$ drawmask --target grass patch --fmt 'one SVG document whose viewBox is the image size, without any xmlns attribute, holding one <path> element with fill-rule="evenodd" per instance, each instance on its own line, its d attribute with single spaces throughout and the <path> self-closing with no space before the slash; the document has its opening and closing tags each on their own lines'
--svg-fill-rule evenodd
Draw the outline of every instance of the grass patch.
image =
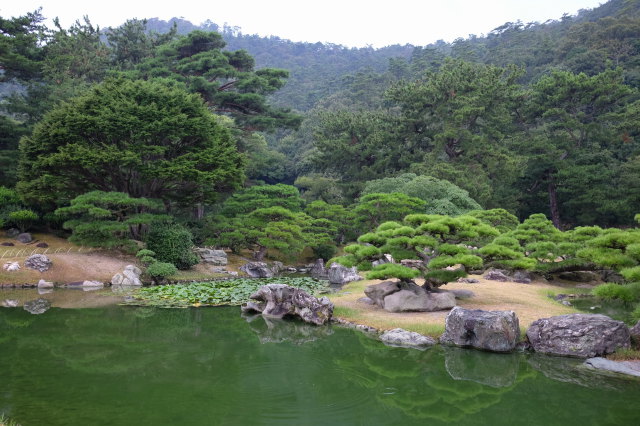
<svg viewBox="0 0 640 426">
<path fill-rule="evenodd" d="M 628 348 L 630 349 L 621 349 L 613 353 L 606 356 L 607 359 L 615 361 L 621 361 L 640 360 L 640 349 Z"/>
</svg>

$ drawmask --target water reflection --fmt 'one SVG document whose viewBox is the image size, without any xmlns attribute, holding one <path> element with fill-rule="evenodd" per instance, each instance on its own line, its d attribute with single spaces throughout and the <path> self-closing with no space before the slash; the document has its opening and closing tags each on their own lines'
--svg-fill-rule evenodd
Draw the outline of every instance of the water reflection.
<svg viewBox="0 0 640 426">
<path fill-rule="evenodd" d="M 455 348 L 434 348 L 423 351 L 389 347 L 361 333 L 343 328 L 316 327 L 295 321 L 265 321 L 261 316 L 242 319 L 237 308 L 180 309 L 174 310 L 114 306 L 94 309 L 51 309 L 44 315 L 33 315 L 21 309 L 0 309 L 0 410 L 23 424 L 70 425 L 156 425 L 161 424 L 220 425 L 462 425 L 489 424 L 493 426 L 520 424 L 569 425 L 582 424 L 585 417 L 595 424 L 638 425 L 638 411 L 634 405 L 640 396 L 639 386 L 601 378 L 600 387 L 584 386 L 581 382 L 559 381 L 574 376 L 561 359 L 485 353 Z M 604 393 L 601 386 L 616 383 Z M 564 377 L 556 370 L 566 370 Z"/>
<path fill-rule="evenodd" d="M 464 349 L 449 347 L 443 347 L 445 358 L 445 366 L 448 373 L 453 379 L 470 381 L 489 386 L 498 388 L 511 386 L 515 383 L 519 372 L 520 356 L 511 354 L 500 354 Z"/>
<path fill-rule="evenodd" d="M 332 327 L 326 326 L 319 326 L 308 324 L 298 320 L 290 319 L 277 319 L 264 317 L 261 315 L 252 315 L 243 313 L 242 316 L 250 325 L 251 329 L 257 334 L 261 343 L 279 343 L 288 342 L 298 345 L 325 338 L 333 333 Z"/>
</svg>

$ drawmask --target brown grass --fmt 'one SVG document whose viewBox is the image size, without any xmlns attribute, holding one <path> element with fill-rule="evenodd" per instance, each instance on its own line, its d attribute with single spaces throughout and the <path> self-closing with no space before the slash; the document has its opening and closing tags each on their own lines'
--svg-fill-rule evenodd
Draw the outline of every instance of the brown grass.
<svg viewBox="0 0 640 426">
<path fill-rule="evenodd" d="M 558 288 L 549 284 L 537 282 L 528 284 L 488 281 L 479 276 L 472 276 L 480 281 L 478 284 L 448 283 L 443 289 L 460 289 L 471 290 L 475 296 L 469 299 L 457 301 L 459 306 L 468 309 L 499 310 L 514 310 L 519 318 L 521 329 L 527 328 L 531 322 L 541 318 L 578 312 L 574 309 L 560 304 L 546 296 Z M 360 281 L 347 284 L 339 293 L 329 296 L 336 307 L 335 315 L 340 318 L 360 324 L 364 324 L 385 330 L 398 327 L 436 337 L 444 331 L 445 317 L 449 311 L 424 312 L 390 313 L 376 306 L 369 305 L 357 300 L 364 297 L 364 288 L 368 285 L 374 284 L 381 281 Z"/>
</svg>

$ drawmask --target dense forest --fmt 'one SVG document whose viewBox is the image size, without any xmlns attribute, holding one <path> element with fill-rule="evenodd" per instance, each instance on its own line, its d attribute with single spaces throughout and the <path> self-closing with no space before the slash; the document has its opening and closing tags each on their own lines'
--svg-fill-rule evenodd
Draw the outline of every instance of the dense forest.
<svg viewBox="0 0 640 426">
<path fill-rule="evenodd" d="M 196 242 L 242 250 L 250 247 L 260 260 L 270 248 L 293 255 L 308 246 L 325 259 L 333 256 L 337 247 L 389 220 L 399 220 L 412 213 L 458 216 L 470 212 L 492 211 L 520 221 L 542 212 L 560 231 L 587 225 L 630 227 L 640 206 L 640 0 L 612 0 L 595 9 L 543 23 L 508 22 L 486 35 L 422 46 L 398 45 L 377 49 L 291 41 L 243 34 L 240 29 L 207 21 L 199 27 L 185 20 L 132 19 L 116 28 L 97 28 L 87 16 L 65 29 L 56 20 L 53 28 L 46 27 L 39 10 L 16 18 L 0 18 L 1 109 L 0 122 L 0 226 L 64 228 L 80 243 L 116 247 L 145 237 L 153 223 L 164 223 L 161 229 L 193 233 Z M 172 262 L 189 266 L 189 258 Z"/>
</svg>

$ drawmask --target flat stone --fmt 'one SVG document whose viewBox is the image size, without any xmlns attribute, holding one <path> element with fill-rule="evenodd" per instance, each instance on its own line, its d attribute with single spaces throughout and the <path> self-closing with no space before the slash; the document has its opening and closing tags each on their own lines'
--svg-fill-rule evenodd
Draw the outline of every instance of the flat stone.
<svg viewBox="0 0 640 426">
<path fill-rule="evenodd" d="M 504 282 L 509 281 L 510 279 L 503 271 L 495 269 L 491 269 L 484 274 L 483 277 L 484 278 L 488 280 Z"/>
<path fill-rule="evenodd" d="M 600 357 L 596 357 L 587 359 L 584 364 L 585 366 L 600 370 L 604 370 L 622 374 L 640 377 L 640 361 L 615 361 Z"/>
<path fill-rule="evenodd" d="M 422 349 L 432 346 L 436 344 L 436 340 L 430 337 L 422 335 L 418 333 L 405 330 L 400 328 L 395 329 L 383 332 L 380 336 L 380 340 L 387 345 L 391 346 L 406 347 Z"/>
<path fill-rule="evenodd" d="M 98 281 L 86 280 L 82 282 L 82 287 L 85 288 L 102 288 L 104 287 L 104 283 Z"/>
</svg>

